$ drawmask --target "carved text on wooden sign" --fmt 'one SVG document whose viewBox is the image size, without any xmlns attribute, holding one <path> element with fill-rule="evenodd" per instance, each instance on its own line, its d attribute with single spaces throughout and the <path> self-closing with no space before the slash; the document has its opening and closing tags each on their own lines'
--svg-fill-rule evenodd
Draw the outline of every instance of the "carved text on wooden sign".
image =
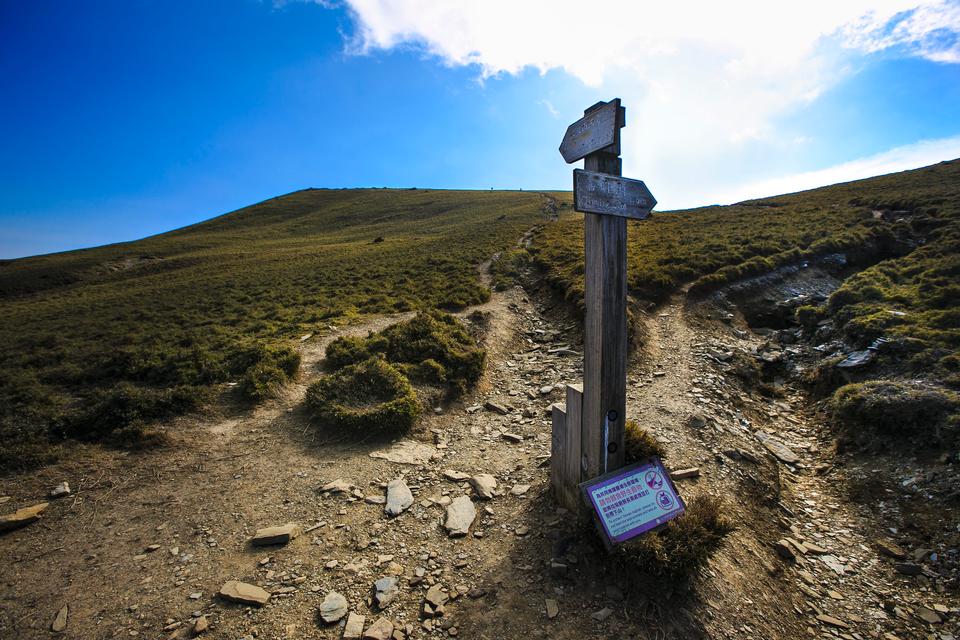
<svg viewBox="0 0 960 640">
<path fill-rule="evenodd" d="M 574 209 L 579 212 L 611 215 L 635 219 L 645 219 L 650 216 L 651 210 L 657 203 L 643 181 L 576 169 L 574 173 Z"/>
<path fill-rule="evenodd" d="M 617 115 L 620 108 L 620 99 L 615 99 L 590 112 L 582 118 L 569 126 L 560 145 L 560 151 L 566 163 L 573 163 L 592 153 L 614 144 L 617 140 L 618 120 Z"/>
</svg>

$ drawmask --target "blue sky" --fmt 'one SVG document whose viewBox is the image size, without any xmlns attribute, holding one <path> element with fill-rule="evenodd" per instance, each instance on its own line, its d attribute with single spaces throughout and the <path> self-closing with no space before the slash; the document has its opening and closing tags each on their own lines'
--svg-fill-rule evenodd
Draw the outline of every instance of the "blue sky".
<svg viewBox="0 0 960 640">
<path fill-rule="evenodd" d="M 960 155 L 960 0 L 778 3 L 746 1 L 688 3 L 594 2 L 590 13 L 577 1 L 372 0 L 332 2 L 234 0 L 53 2 L 0 3 L 0 257 L 9 258 L 134 239 L 192 223 L 266 198 L 306 187 L 392 187 L 570 189 L 570 169 L 556 151 L 565 127 L 595 101 L 620 96 L 629 111 L 623 149 L 625 175 L 645 180 L 664 209 L 735 201 L 928 164 Z"/>
</svg>

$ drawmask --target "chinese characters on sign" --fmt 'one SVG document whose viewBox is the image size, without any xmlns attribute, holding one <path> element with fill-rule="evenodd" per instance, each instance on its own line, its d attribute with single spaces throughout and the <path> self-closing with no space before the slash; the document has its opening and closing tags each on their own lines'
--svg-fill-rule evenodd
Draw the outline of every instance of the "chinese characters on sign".
<svg viewBox="0 0 960 640">
<path fill-rule="evenodd" d="M 580 484 L 584 496 L 597 516 L 602 531 L 609 545 L 618 544 L 658 527 L 683 513 L 685 508 L 660 460 L 655 457 L 646 462 L 629 466 Z"/>
<path fill-rule="evenodd" d="M 650 216 L 651 210 L 657 203 L 643 181 L 576 169 L 574 173 L 574 193 L 575 211 L 611 215 L 636 219 L 644 219 Z"/>
</svg>

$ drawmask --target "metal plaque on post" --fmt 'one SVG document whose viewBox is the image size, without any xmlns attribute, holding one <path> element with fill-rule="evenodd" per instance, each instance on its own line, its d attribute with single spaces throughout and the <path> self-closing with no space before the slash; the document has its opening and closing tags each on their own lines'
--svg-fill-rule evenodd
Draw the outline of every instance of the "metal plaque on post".
<svg viewBox="0 0 960 640">
<path fill-rule="evenodd" d="M 598 527 L 608 548 L 660 527 L 684 513 L 685 505 L 659 458 L 653 456 L 645 462 L 629 465 L 579 484 L 584 499 L 597 518 Z"/>
</svg>

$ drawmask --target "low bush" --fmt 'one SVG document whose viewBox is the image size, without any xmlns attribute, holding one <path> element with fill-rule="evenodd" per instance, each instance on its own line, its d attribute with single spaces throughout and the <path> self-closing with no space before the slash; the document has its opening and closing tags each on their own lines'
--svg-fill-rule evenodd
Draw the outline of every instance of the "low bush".
<svg viewBox="0 0 960 640">
<path fill-rule="evenodd" d="M 50 441 L 49 434 L 44 430 L 40 430 L 28 422 L 21 421 L 11 418 L 0 418 L 0 473 L 9 473 L 25 471 L 53 462 L 59 457 L 59 445 Z"/>
<path fill-rule="evenodd" d="M 808 330 L 812 330 L 816 327 L 818 323 L 826 317 L 826 312 L 825 308 L 812 305 L 801 305 L 795 311 L 795 318 L 798 324 Z"/>
<path fill-rule="evenodd" d="M 252 402 L 259 402 L 276 396 L 278 392 L 288 377 L 280 368 L 272 364 L 264 363 L 258 363 L 247 370 L 240 379 L 239 390 L 244 398 Z"/>
<path fill-rule="evenodd" d="M 617 552 L 621 562 L 647 575 L 678 582 L 690 580 L 719 548 L 725 536 L 733 530 L 732 522 L 722 514 L 722 505 L 718 498 L 705 494 L 692 500 L 687 506 L 685 514 L 671 521 L 662 529 L 636 538 L 620 546 Z"/>
<path fill-rule="evenodd" d="M 947 390 L 912 382 L 885 380 L 874 380 L 862 383 L 848 384 L 838 389 L 831 398 L 830 407 L 834 421 L 856 441 L 868 442 L 879 435 L 912 437 L 920 439 L 941 441 L 955 435 L 956 415 L 960 410 L 960 395 Z"/>
<path fill-rule="evenodd" d="M 342 367 L 378 356 L 395 366 L 414 382 L 442 387 L 453 396 L 462 394 L 481 377 L 487 355 L 456 317 L 441 311 L 425 311 L 406 321 L 395 324 L 378 333 L 372 333 L 365 338 L 353 337 L 337 338 L 328 347 L 326 353 L 328 363 L 335 367 Z"/>
<path fill-rule="evenodd" d="M 503 291 L 518 283 L 524 270 L 530 266 L 531 255 L 524 249 L 518 248 L 501 252 L 496 259 L 491 261 L 490 272 L 494 289 L 498 291 Z"/>
<path fill-rule="evenodd" d="M 306 403 L 315 421 L 326 427 L 349 432 L 354 435 L 388 434 L 393 435 L 405 433 L 414 426 L 420 414 L 421 408 L 415 391 L 404 374 L 380 357 L 374 356 L 360 363 L 348 365 L 312 384 L 307 391 Z"/>
<path fill-rule="evenodd" d="M 666 451 L 662 444 L 646 430 L 640 427 L 638 423 L 629 419 L 625 424 L 624 442 L 625 452 L 625 464 L 631 464 L 643 461 L 652 456 L 656 456 L 662 459 L 666 457 Z"/>
<path fill-rule="evenodd" d="M 167 389 L 159 389 L 136 386 L 127 382 L 119 382 L 110 389 L 100 390 L 91 395 L 85 408 L 80 410 L 64 424 L 64 435 L 82 440 L 120 440 L 127 443 L 137 440 L 137 436 L 145 433 L 143 425 L 197 409 L 210 396 L 206 388 L 184 386 Z"/>
</svg>

